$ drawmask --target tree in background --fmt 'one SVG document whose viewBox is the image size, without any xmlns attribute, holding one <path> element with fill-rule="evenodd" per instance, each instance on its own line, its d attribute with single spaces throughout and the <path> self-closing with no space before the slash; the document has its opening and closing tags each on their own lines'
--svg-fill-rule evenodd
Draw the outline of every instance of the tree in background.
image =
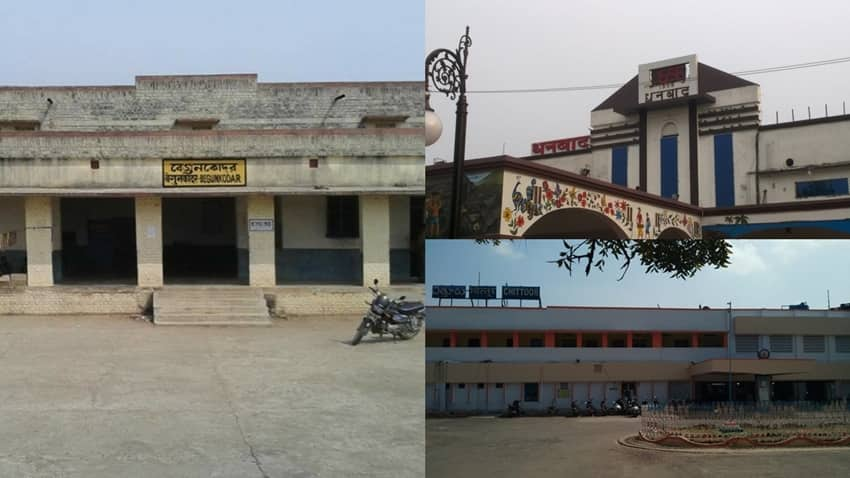
<svg viewBox="0 0 850 478">
<path fill-rule="evenodd" d="M 592 268 L 603 270 L 608 260 L 622 261 L 620 267 L 622 274 L 618 280 L 623 278 L 635 260 L 639 260 L 641 265 L 645 267 L 647 272 L 657 272 L 670 274 L 672 278 L 687 279 L 703 268 L 711 265 L 716 269 L 728 267 L 732 246 L 724 240 L 683 240 L 673 241 L 657 240 L 651 241 L 607 240 L 584 240 L 572 243 L 563 240 L 565 249 L 556 260 L 550 261 L 572 273 L 574 267 L 584 265 L 584 273 L 588 276 Z"/>
</svg>

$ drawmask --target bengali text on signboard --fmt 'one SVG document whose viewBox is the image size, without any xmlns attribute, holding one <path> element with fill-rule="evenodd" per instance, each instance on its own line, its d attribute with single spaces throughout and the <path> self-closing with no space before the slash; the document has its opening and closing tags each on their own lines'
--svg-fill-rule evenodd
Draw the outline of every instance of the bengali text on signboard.
<svg viewBox="0 0 850 478">
<path fill-rule="evenodd" d="M 471 285 L 468 287 L 469 291 L 469 299 L 496 299 L 496 286 L 473 286 Z"/>
<path fill-rule="evenodd" d="M 184 159 L 163 159 L 163 187 L 213 187 L 230 186 L 235 187 L 246 186 L 246 159 L 206 160 Z"/>
</svg>

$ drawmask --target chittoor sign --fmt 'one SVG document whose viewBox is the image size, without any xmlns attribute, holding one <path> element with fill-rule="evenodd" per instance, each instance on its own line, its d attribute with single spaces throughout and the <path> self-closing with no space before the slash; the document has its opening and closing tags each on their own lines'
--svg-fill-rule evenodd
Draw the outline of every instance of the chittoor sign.
<svg viewBox="0 0 850 478">
<path fill-rule="evenodd" d="M 589 149 L 591 147 L 590 142 L 590 136 L 582 136 L 578 137 L 566 138 L 534 143 L 532 145 L 532 154 L 548 154 L 560 152 L 566 152 Z"/>
<path fill-rule="evenodd" d="M 246 159 L 228 159 L 224 160 L 164 159 L 162 168 L 163 178 L 163 187 L 201 187 L 246 186 Z"/>
</svg>

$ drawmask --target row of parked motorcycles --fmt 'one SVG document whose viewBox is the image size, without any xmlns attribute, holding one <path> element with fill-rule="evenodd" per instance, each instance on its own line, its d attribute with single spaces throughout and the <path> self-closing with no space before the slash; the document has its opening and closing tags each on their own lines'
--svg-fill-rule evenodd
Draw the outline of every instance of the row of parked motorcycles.
<svg viewBox="0 0 850 478">
<path fill-rule="evenodd" d="M 610 407 L 605 400 L 601 401 L 599 407 L 595 407 L 592 400 L 586 400 L 583 407 L 579 407 L 578 402 L 574 400 L 572 401 L 569 409 L 562 413 L 562 411 L 553 405 L 547 409 L 547 414 L 552 415 L 562 415 L 575 417 L 582 416 L 602 416 L 617 415 L 635 417 L 641 416 L 642 410 L 642 405 L 636 400 L 630 398 L 622 399 L 615 400 Z M 508 407 L 504 416 L 509 417 L 516 417 L 525 415 L 518 400 L 514 400 Z"/>
</svg>

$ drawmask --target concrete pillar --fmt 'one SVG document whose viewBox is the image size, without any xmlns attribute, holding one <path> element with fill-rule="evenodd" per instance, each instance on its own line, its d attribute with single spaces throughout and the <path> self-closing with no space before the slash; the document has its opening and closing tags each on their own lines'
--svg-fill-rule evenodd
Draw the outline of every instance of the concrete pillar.
<svg viewBox="0 0 850 478">
<path fill-rule="evenodd" d="M 29 287 L 42 287 L 54 285 L 53 266 L 53 199 L 49 197 L 26 197 L 25 204 L 26 240 L 27 256 L 27 279 Z"/>
<path fill-rule="evenodd" d="M 691 347 L 695 348 L 699 347 L 699 334 L 695 332 L 693 332 L 691 338 Z"/>
<path fill-rule="evenodd" d="M 454 349 L 457 345 L 457 334 L 455 331 L 451 331 L 450 334 L 450 347 Z"/>
<path fill-rule="evenodd" d="M 249 259 L 249 284 L 253 287 L 272 287 L 276 285 L 276 275 L 274 241 L 275 235 L 273 226 L 270 231 L 251 231 L 249 226 L 248 237 Z M 262 219 L 274 221 L 274 196 L 248 196 L 247 201 L 247 221 Z"/>
<path fill-rule="evenodd" d="M 487 348 L 488 346 L 488 336 L 486 331 L 482 331 L 481 334 L 480 339 L 480 343 L 482 348 Z"/>
<path fill-rule="evenodd" d="M 237 273 L 239 282 L 243 284 L 249 283 L 249 263 L 248 240 L 247 203 L 246 197 L 238 195 L 235 199 L 235 207 L 237 250 Z"/>
<path fill-rule="evenodd" d="M 552 348 L 555 347 L 555 335 L 554 331 L 546 331 L 544 334 L 544 346 L 548 348 Z"/>
<path fill-rule="evenodd" d="M 163 265 L 162 208 L 162 199 L 158 197 L 135 197 L 135 208 L 136 222 L 135 226 L 136 236 L 138 287 L 162 287 L 164 282 Z"/>
<path fill-rule="evenodd" d="M 581 332 L 577 332 L 579 333 L 576 333 L 576 346 L 577 348 L 581 348 L 583 345 L 583 335 Z"/>
<path fill-rule="evenodd" d="M 373 280 L 377 278 L 380 284 L 386 285 L 390 284 L 390 220 L 389 196 L 359 196 L 360 212 L 360 231 L 362 246 L 362 261 L 363 283 L 367 286 L 372 285 Z"/>
<path fill-rule="evenodd" d="M 61 282 L 63 276 L 62 247 L 61 207 L 61 198 L 52 198 L 52 249 L 53 273 L 54 283 Z"/>
<path fill-rule="evenodd" d="M 515 348 L 519 348 L 520 344 L 519 343 L 519 335 L 518 331 L 515 331 L 514 330 L 512 340 L 514 349 Z"/>
<path fill-rule="evenodd" d="M 660 332 L 652 332 L 652 347 L 655 348 L 661 348 L 663 345 L 662 333 Z"/>
<path fill-rule="evenodd" d="M 626 347 L 628 348 L 632 348 L 633 344 L 633 333 L 631 332 L 627 332 L 626 341 Z"/>
<path fill-rule="evenodd" d="M 603 332 L 601 335 L 601 345 L 603 348 L 607 348 L 608 346 L 608 336 L 607 332 Z"/>
</svg>

